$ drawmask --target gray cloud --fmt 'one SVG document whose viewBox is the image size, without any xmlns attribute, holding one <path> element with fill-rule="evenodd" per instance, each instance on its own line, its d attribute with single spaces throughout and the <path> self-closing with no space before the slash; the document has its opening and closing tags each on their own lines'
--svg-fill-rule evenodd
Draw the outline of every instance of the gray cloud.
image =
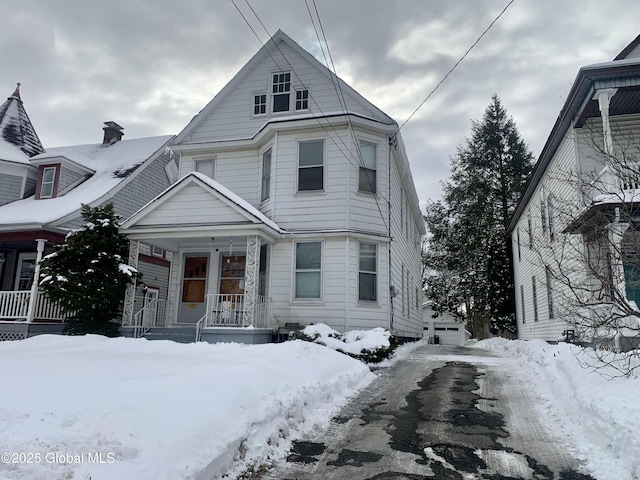
<svg viewBox="0 0 640 480">
<path fill-rule="evenodd" d="M 26 108 L 45 146 L 99 142 L 103 120 L 115 120 L 125 127 L 126 138 L 179 132 L 261 46 L 231 2 L 155 0 L 97 2 L 33 0 L 13 5 L 0 19 L 0 54 L 4 64 L 0 77 L 0 91 L 9 95 L 19 80 Z M 493 93 L 497 93 L 536 156 L 540 151 L 581 65 L 610 60 L 639 33 L 640 13 L 635 0 L 571 0 L 561 1 L 542 0 L 537 2 L 516 1 L 442 86 L 402 130 L 421 202 L 441 196 L 440 181 L 448 176 L 449 158 L 470 134 L 471 119 L 480 119 Z M 339 75 L 401 124 L 504 7 L 507 0 L 459 0 L 455 2 L 366 0 L 315 0 Z M 249 0 L 271 34 L 280 28 L 323 62 L 321 51 L 304 2 Z M 244 0 L 235 1 L 264 42 L 268 38 Z"/>
</svg>

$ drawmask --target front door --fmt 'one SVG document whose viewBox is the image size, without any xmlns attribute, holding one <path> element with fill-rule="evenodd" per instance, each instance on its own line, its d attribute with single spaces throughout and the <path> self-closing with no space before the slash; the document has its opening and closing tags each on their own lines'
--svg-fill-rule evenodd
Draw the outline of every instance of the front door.
<svg viewBox="0 0 640 480">
<path fill-rule="evenodd" d="M 204 316 L 206 307 L 205 302 L 205 294 L 207 286 L 208 263 L 209 257 L 205 254 L 187 254 L 184 258 L 184 264 L 182 282 L 182 292 L 180 310 L 178 318 L 178 322 L 183 323 L 197 323 Z"/>
</svg>

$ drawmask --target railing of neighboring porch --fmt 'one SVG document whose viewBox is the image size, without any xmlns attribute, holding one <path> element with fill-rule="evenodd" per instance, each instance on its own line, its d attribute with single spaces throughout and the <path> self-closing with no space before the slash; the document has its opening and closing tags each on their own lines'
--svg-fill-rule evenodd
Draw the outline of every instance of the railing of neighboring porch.
<svg viewBox="0 0 640 480">
<path fill-rule="evenodd" d="M 134 333 L 134 338 L 139 338 L 149 331 L 150 328 L 157 327 L 163 327 L 166 323 L 166 300 L 156 299 L 158 298 L 149 299 L 138 295 L 134 300 L 134 315 L 133 319 Z"/>
<path fill-rule="evenodd" d="M 26 320 L 28 315 L 28 310 L 31 297 L 31 291 L 26 290 L 24 291 L 0 291 L 0 320 Z M 41 293 L 36 296 L 36 301 L 33 318 L 42 321 L 64 321 L 68 317 L 62 311 L 59 305 L 51 301 Z"/>
<path fill-rule="evenodd" d="M 610 166 L 605 166 L 599 173 L 597 177 L 590 185 L 595 189 L 591 194 L 591 197 L 604 194 L 620 195 L 624 192 L 636 190 L 640 190 L 640 164 L 630 163 L 630 164 L 614 168 Z"/>
</svg>

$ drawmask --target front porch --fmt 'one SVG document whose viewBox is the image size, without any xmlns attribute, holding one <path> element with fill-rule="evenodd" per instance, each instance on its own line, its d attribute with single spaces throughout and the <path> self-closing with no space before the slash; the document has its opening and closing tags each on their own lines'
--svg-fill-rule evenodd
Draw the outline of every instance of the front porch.
<svg viewBox="0 0 640 480">
<path fill-rule="evenodd" d="M 252 322 L 249 313 L 244 294 L 206 294 L 205 299 L 205 313 L 195 324 L 173 323 L 168 321 L 167 316 L 166 300 L 150 299 L 143 297 L 136 297 L 136 312 L 134 316 L 132 325 L 123 325 L 120 330 L 124 337 L 173 340 L 182 343 L 203 341 L 211 343 L 222 342 L 255 343 L 266 343 L 271 341 L 273 329 L 269 327 L 269 299 L 263 296 L 258 296 Z"/>
</svg>

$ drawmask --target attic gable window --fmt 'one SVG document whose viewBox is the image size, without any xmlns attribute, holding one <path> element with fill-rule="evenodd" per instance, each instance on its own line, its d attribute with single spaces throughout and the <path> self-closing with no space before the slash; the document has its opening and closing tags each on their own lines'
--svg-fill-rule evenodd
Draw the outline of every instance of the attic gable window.
<svg viewBox="0 0 640 480">
<path fill-rule="evenodd" d="M 279 73 L 273 74 L 272 79 L 272 110 L 274 113 L 281 112 L 288 112 L 290 108 L 291 72 L 283 72 Z"/>
<path fill-rule="evenodd" d="M 258 95 L 254 95 L 254 112 L 253 110 L 254 115 L 262 115 L 266 114 L 266 94 L 256 94 Z"/>
<path fill-rule="evenodd" d="M 306 88 L 305 90 L 300 90 L 296 91 L 296 104 L 295 108 L 297 111 L 300 110 L 306 110 L 309 108 L 308 105 L 309 92 Z"/>
<path fill-rule="evenodd" d="M 56 178 L 57 168 L 53 166 L 49 167 L 44 167 L 42 170 L 40 183 L 39 198 L 50 198 L 54 197 L 54 187 Z"/>
</svg>

